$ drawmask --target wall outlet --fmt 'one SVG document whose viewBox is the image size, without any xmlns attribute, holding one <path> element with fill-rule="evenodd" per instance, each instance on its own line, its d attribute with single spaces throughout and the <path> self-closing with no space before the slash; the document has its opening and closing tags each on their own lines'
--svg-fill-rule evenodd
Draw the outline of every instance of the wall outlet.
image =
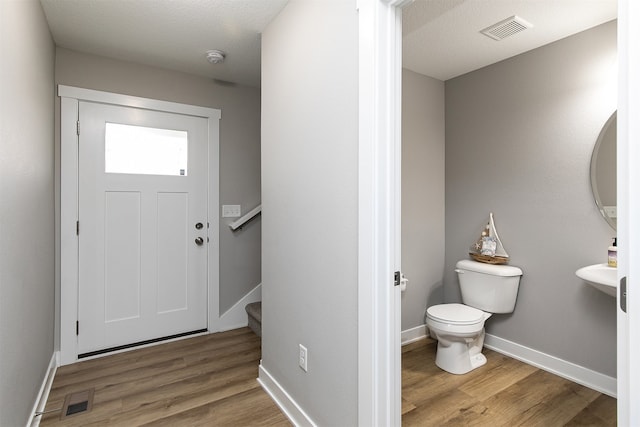
<svg viewBox="0 0 640 427">
<path fill-rule="evenodd" d="M 308 370 L 307 364 L 308 360 L 308 355 L 307 348 L 304 346 L 300 344 L 299 347 L 299 364 L 300 368 L 307 372 Z"/>
<path fill-rule="evenodd" d="M 239 205 L 222 205 L 222 217 L 240 217 L 241 215 L 241 206 Z"/>
</svg>

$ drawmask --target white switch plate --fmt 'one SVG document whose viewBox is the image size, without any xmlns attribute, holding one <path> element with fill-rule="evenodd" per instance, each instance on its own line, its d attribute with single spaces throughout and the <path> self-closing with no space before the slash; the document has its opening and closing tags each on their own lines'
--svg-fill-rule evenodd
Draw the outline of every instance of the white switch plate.
<svg viewBox="0 0 640 427">
<path fill-rule="evenodd" d="M 308 359 L 308 355 L 307 348 L 299 343 L 299 366 L 306 372 L 308 371 L 307 367 Z"/>
<path fill-rule="evenodd" d="M 222 217 L 240 217 L 241 215 L 241 206 L 239 205 L 222 205 Z"/>
</svg>

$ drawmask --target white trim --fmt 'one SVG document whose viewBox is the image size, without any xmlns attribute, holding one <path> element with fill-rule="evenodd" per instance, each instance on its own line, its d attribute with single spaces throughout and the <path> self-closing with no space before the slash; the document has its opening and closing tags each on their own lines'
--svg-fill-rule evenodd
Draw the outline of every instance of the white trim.
<svg viewBox="0 0 640 427">
<path fill-rule="evenodd" d="M 170 112 L 212 119 L 221 119 L 221 110 L 211 108 L 171 102 L 108 92 L 94 90 L 62 85 L 58 85 L 58 96 L 64 98 L 70 98 L 78 100 L 88 101 L 121 106 L 125 106 L 164 112 Z"/>
<path fill-rule="evenodd" d="M 399 8 L 401 8 L 413 3 L 414 0 L 381 0 L 382 2 L 394 7 Z"/>
<path fill-rule="evenodd" d="M 219 331 L 219 282 L 220 222 L 219 196 L 220 152 L 219 130 L 220 122 L 220 110 L 207 109 L 211 115 L 208 119 L 209 127 L 209 134 L 208 191 L 208 217 L 207 228 L 208 250 L 208 326 L 209 332 L 215 332 Z"/>
<path fill-rule="evenodd" d="M 298 427 L 309 426 L 311 427 L 316 425 L 312 420 L 286 391 L 263 366 L 261 362 L 259 369 L 259 376 L 257 380 L 265 391 L 270 395 L 272 399 L 284 413 L 294 425 Z"/>
<path fill-rule="evenodd" d="M 490 334 L 486 334 L 484 345 L 487 348 L 521 361 L 595 390 L 616 398 L 616 378 L 611 377 L 578 365 L 501 338 Z M 426 325 L 421 325 L 402 332 L 402 346 L 424 339 L 429 335 Z"/>
<path fill-rule="evenodd" d="M 404 346 L 417 341 L 427 338 L 428 334 L 426 324 L 423 324 L 407 330 L 402 331 L 401 336 L 401 345 Z"/>
<path fill-rule="evenodd" d="M 74 87 L 58 85 L 58 94 L 61 98 L 61 159 L 60 163 L 61 189 L 60 239 L 61 243 L 60 261 L 61 265 L 60 302 L 60 365 L 66 365 L 77 361 L 77 339 L 75 328 L 77 318 L 78 272 L 78 242 L 76 232 L 76 223 L 78 216 L 78 137 L 76 129 L 79 101 L 88 101 L 182 114 L 206 118 L 208 122 L 209 171 L 208 182 L 208 221 L 210 225 L 208 229 L 209 244 L 208 251 L 208 332 L 217 332 L 219 322 L 219 208 L 219 121 L 221 117 L 221 110 L 137 97 Z"/>
<path fill-rule="evenodd" d="M 616 387 L 617 383 L 616 378 L 611 377 L 550 355 L 486 333 L 484 345 L 487 348 L 503 354 L 572 381 L 613 397 L 616 397 Z"/>
<path fill-rule="evenodd" d="M 640 293 L 633 291 L 637 285 L 636 280 L 640 283 L 640 207 L 640 171 L 637 166 L 640 161 L 640 150 L 638 144 L 640 136 L 640 122 L 636 119 L 640 113 L 640 29 L 640 3 L 632 0 L 618 0 L 618 113 L 617 186 L 618 218 L 617 229 L 619 245 L 618 280 L 627 276 L 627 313 L 623 312 L 620 307 L 620 296 L 617 297 L 617 337 L 618 415 L 618 426 L 640 425 L 640 407 L 637 403 L 640 398 L 640 367 L 637 362 L 640 357 L 640 343 L 637 338 L 640 333 Z"/>
<path fill-rule="evenodd" d="M 39 427 L 42 416 L 36 414 L 44 411 L 59 362 L 59 352 L 54 352 L 52 356 L 42 383 L 36 398 L 31 414 L 31 418 L 28 422 L 27 427 Z"/>
<path fill-rule="evenodd" d="M 61 198 L 60 203 L 60 303 L 60 361 L 62 365 L 72 363 L 77 360 L 77 337 L 75 333 L 75 323 L 77 319 L 78 271 L 78 243 L 76 233 L 76 223 L 78 216 L 78 202 L 77 198 L 78 190 L 78 153 L 76 127 L 75 123 L 78 117 L 78 100 L 64 97 L 61 100 L 61 119 L 60 126 L 61 130 L 60 189 Z"/>
<path fill-rule="evenodd" d="M 220 321 L 218 329 L 221 332 L 248 326 L 248 317 L 245 309 L 245 305 L 255 302 L 261 301 L 261 284 L 259 284 L 224 313 L 220 317 Z"/>
<path fill-rule="evenodd" d="M 359 17 L 359 168 L 358 318 L 358 425 L 363 426 L 393 426 L 401 424 L 400 355 L 400 289 L 393 286 L 393 272 L 400 269 L 398 241 L 399 189 L 398 175 L 400 142 L 399 137 L 400 118 L 401 40 L 401 11 L 395 7 L 402 1 L 358 1 Z"/>
</svg>

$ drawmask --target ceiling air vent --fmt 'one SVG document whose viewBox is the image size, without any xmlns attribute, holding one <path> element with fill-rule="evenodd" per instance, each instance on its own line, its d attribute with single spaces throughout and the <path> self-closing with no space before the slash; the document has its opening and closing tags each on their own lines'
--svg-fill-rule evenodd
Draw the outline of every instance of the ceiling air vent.
<svg viewBox="0 0 640 427">
<path fill-rule="evenodd" d="M 532 25 L 518 16 L 512 16 L 482 30 L 481 33 L 495 40 L 501 40 L 532 27 Z"/>
</svg>

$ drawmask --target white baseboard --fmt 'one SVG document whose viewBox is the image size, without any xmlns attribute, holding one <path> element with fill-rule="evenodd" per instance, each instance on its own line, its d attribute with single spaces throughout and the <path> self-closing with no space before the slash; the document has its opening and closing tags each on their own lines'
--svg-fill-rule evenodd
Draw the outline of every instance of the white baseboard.
<svg viewBox="0 0 640 427">
<path fill-rule="evenodd" d="M 486 333 L 484 346 L 490 349 L 557 375 L 572 381 L 613 397 L 617 396 L 617 382 L 616 378 L 611 377 L 558 358 L 521 345 Z"/>
<path fill-rule="evenodd" d="M 57 351 L 53 353 L 45 375 L 31 412 L 31 418 L 26 427 L 38 427 L 42 417 L 36 414 L 44 410 L 59 363 L 59 352 Z"/>
<path fill-rule="evenodd" d="M 262 362 L 259 367 L 259 374 L 258 381 L 262 387 L 271 397 L 278 406 L 295 426 L 300 427 L 315 427 L 316 425 L 306 413 L 302 409 L 269 373 L 262 365 Z"/>
<path fill-rule="evenodd" d="M 608 376 L 547 354 L 501 338 L 486 333 L 484 346 L 490 349 L 544 370 L 613 397 L 617 397 L 617 382 L 616 378 Z M 427 337 L 428 331 L 425 324 L 401 332 L 401 337 L 403 346 Z"/>
<path fill-rule="evenodd" d="M 401 332 L 401 345 L 403 346 L 422 339 L 428 336 L 426 325 L 421 325 Z"/>
<path fill-rule="evenodd" d="M 259 284 L 248 293 L 239 301 L 223 314 L 220 316 L 219 323 L 219 332 L 246 327 L 248 324 L 248 318 L 245 310 L 245 306 L 250 303 L 261 301 L 261 284 Z"/>
</svg>

